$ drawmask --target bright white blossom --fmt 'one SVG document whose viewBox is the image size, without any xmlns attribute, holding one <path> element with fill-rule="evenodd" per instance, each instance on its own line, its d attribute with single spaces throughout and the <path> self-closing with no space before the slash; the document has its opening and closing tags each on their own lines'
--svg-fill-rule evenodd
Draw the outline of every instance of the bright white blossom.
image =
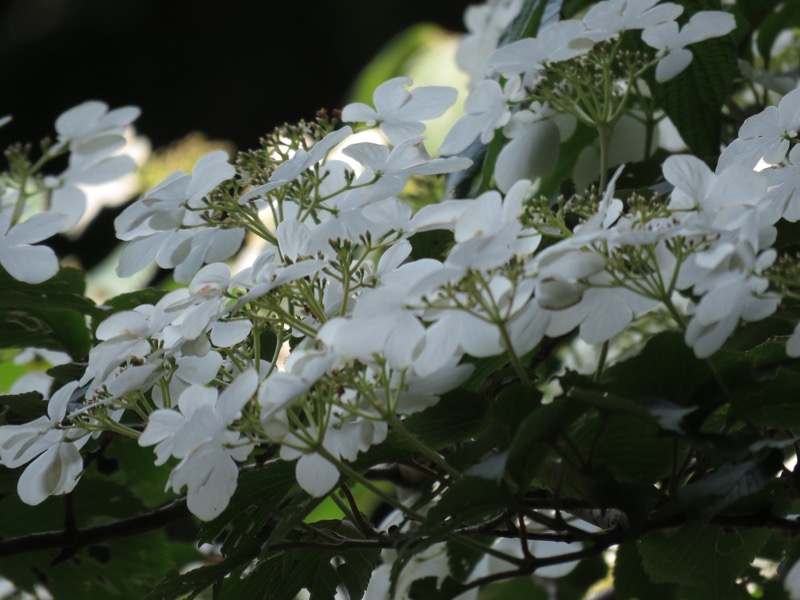
<svg viewBox="0 0 800 600">
<path fill-rule="evenodd" d="M 397 77 L 384 82 L 376 88 L 373 97 L 374 109 L 363 103 L 351 103 L 342 109 L 342 120 L 346 122 L 361 122 L 371 125 L 379 124 L 382 132 L 391 144 L 396 145 L 421 135 L 425 130 L 425 125 L 421 122 L 439 117 L 454 103 L 457 97 L 457 89 L 441 86 L 429 86 L 419 87 L 409 91 L 404 88 L 412 84 L 412 79 L 405 77 Z"/>
<path fill-rule="evenodd" d="M 642 32 L 642 40 L 646 43 L 660 52 L 662 56 L 656 68 L 656 81 L 663 82 L 672 79 L 684 70 L 691 62 L 694 54 L 685 47 L 705 40 L 723 36 L 731 32 L 736 26 L 734 17 L 728 13 L 717 11 L 702 11 L 694 14 L 688 22 L 681 27 L 674 21 L 669 21 L 648 27 Z"/>
</svg>

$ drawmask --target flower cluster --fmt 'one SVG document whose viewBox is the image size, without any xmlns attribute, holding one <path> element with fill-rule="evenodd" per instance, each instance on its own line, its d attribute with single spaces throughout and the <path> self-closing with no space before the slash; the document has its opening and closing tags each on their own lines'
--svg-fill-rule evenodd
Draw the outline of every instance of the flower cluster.
<svg viewBox="0 0 800 600">
<path fill-rule="evenodd" d="M 295 461 L 296 482 L 312 497 L 323 497 L 354 472 L 353 464 L 393 433 L 453 482 L 463 475 L 406 428 L 408 416 L 429 408 L 474 376 L 477 359 L 506 357 L 506 374 L 528 388 L 537 384 L 530 359 L 542 345 L 581 342 L 600 349 L 595 374 L 600 382 L 610 348 L 627 335 L 668 328 L 679 330 L 698 359 L 714 356 L 742 325 L 770 318 L 784 300 L 772 275 L 779 227 L 800 219 L 798 163 L 799 89 L 746 120 L 713 169 L 692 154 L 671 155 L 662 161 L 663 186 L 626 189 L 622 163 L 649 160 L 657 149 L 656 123 L 665 118 L 647 86 L 668 83 L 692 63 L 692 45 L 731 33 L 736 23 L 725 11 L 697 12 L 679 26 L 683 8 L 671 2 L 608 0 L 596 3 L 578 19 L 541 23 L 538 34 L 497 47 L 523 2 L 495 0 L 470 9 L 458 61 L 473 76 L 464 114 L 452 127 L 436 156 L 425 147 L 425 122 L 439 117 L 457 100 L 456 90 L 437 86 L 415 87 L 406 76 L 388 80 L 374 91 L 373 106 L 354 102 L 335 114 L 275 130 L 258 149 L 232 158 L 220 150 L 204 155 L 189 173 L 177 172 L 136 200 L 115 221 L 117 237 L 125 243 L 117 270 L 120 277 L 136 274 L 155 262 L 184 286 L 130 309 L 107 307 L 80 377 L 62 386 L 48 399 L 46 415 L 28 423 L 0 426 L 0 463 L 10 468 L 28 465 L 19 480 L 19 496 L 29 505 L 74 490 L 82 471 L 81 449 L 103 430 L 136 438 L 141 447 L 154 447 L 156 465 L 170 464 L 169 489 L 186 495 L 189 510 L 203 521 L 220 516 L 236 491 L 240 468 L 276 460 Z M 34 284 L 51 278 L 59 268 L 51 249 L 32 245 L 74 224 L 83 210 L 81 184 L 107 181 L 131 170 L 131 159 L 113 154 L 124 144 L 120 130 L 138 114 L 132 107 L 113 111 L 95 101 L 68 111 L 57 120 L 58 142 L 46 148 L 41 163 L 69 150 L 69 166 L 61 175 L 44 177 L 22 157 L 2 193 L 0 263 L 13 278 Z M 432 545 L 422 554 L 420 572 L 444 578 L 443 546 Z M 511 556 L 547 553 L 550 541 L 511 549 L 498 540 L 491 551 Z M 587 141 L 565 166 L 558 149 L 581 129 Z M 800 356 L 800 325 L 792 321 L 785 352 Z M 474 578 L 503 570 L 502 561 L 487 558 L 475 567 Z M 47 195 L 46 210 L 30 215 L 30 198 Z M 638 142 L 626 145 L 620 139 L 636 122 Z M 378 578 L 369 587 L 378 597 L 385 589 Z M 408 586 L 425 575 L 404 571 Z"/>
</svg>

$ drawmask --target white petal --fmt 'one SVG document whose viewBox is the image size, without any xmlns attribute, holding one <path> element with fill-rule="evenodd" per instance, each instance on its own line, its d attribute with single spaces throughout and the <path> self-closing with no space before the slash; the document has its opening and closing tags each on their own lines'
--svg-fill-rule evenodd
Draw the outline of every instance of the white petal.
<svg viewBox="0 0 800 600">
<path fill-rule="evenodd" d="M 534 179 L 550 175 L 555 167 L 558 158 L 560 143 L 560 137 L 558 127 L 550 121 L 542 120 L 528 127 L 524 133 L 511 141 L 503 147 L 498 156 L 495 166 L 495 178 L 498 188 L 505 193 L 518 181 L 524 179 Z"/>
<path fill-rule="evenodd" d="M 55 125 L 56 131 L 62 136 L 70 139 L 81 135 L 87 130 L 95 125 L 100 118 L 106 113 L 108 107 L 105 103 L 98 101 L 87 101 L 62 113 L 57 119 Z"/>
<path fill-rule="evenodd" d="M 38 505 L 49 496 L 69 493 L 74 488 L 83 469 L 83 462 L 80 453 L 75 445 L 71 443 L 61 443 L 50 448 L 28 466 L 20 477 L 17 488 L 21 500 L 28 505 Z"/>
<path fill-rule="evenodd" d="M 221 450 L 211 449 L 193 456 L 172 473 L 171 480 L 173 488 L 177 491 L 187 485 L 187 506 L 191 512 L 201 520 L 208 521 L 220 514 L 227 506 L 237 486 L 238 469 L 233 459 Z"/>
<path fill-rule="evenodd" d="M 259 381 L 256 371 L 252 369 L 248 369 L 239 375 L 228 388 L 221 393 L 217 402 L 217 413 L 220 419 L 223 424 L 229 424 L 235 420 L 243 407 L 253 396 L 258 386 Z"/>
<path fill-rule="evenodd" d="M 176 376 L 190 384 L 203 385 L 208 383 L 216 376 L 223 361 L 222 357 L 218 352 L 212 351 L 203 356 L 184 356 L 178 360 L 178 368 L 175 373 Z"/>
<path fill-rule="evenodd" d="M 309 454 L 301 457 L 298 461 L 296 467 L 296 476 L 298 483 L 306 492 L 315 497 L 322 497 L 333 489 L 339 481 L 339 473 L 336 467 L 326 459 L 317 454 Z"/>
<path fill-rule="evenodd" d="M 212 327 L 210 333 L 211 342 L 217 347 L 222 348 L 230 348 L 242 342 L 249 335 L 252 328 L 252 323 L 247 320 L 235 320 L 233 321 L 217 321 Z"/>
<path fill-rule="evenodd" d="M 15 280 L 33 284 L 40 283 L 49 279 L 58 272 L 58 260 L 52 249 L 45 246 L 18 245 L 6 248 L 0 248 L 0 263 Z"/>
<path fill-rule="evenodd" d="M 6 234 L 4 240 L 0 241 L 0 246 L 5 245 L 32 244 L 37 243 L 57 233 L 63 226 L 65 220 L 63 215 L 56 212 L 46 212 L 35 214 L 28 219 L 19 223 L 10 229 Z"/>
<path fill-rule="evenodd" d="M 671 50 L 670 53 L 659 61 L 656 68 L 656 80 L 661 83 L 668 81 L 676 76 L 681 72 L 691 63 L 693 56 L 690 50 L 684 49 Z"/>
</svg>

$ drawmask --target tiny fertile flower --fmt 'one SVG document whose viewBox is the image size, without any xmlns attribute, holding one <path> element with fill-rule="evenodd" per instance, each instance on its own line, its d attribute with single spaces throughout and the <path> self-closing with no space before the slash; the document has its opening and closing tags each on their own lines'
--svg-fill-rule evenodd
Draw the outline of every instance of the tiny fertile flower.
<svg viewBox="0 0 800 600">
<path fill-rule="evenodd" d="M 269 178 L 268 183 L 251 189 L 239 198 L 239 203 L 244 203 L 285 185 L 299 177 L 302 173 L 323 161 L 331 150 L 353 133 L 351 127 L 346 126 L 342 128 L 329 133 L 321 140 L 315 143 L 310 150 L 299 149 L 288 159 L 277 167 Z"/>
</svg>

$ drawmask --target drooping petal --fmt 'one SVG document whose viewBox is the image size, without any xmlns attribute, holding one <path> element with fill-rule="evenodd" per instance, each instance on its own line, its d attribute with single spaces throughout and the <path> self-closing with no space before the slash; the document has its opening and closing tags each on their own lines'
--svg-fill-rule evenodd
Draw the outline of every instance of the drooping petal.
<svg viewBox="0 0 800 600">
<path fill-rule="evenodd" d="M 83 469 L 83 460 L 75 444 L 69 443 L 59 443 L 46 451 L 29 465 L 19 478 L 17 490 L 21 500 L 28 505 L 37 505 L 44 501 L 48 496 L 66 494 L 73 490 Z"/>
</svg>

